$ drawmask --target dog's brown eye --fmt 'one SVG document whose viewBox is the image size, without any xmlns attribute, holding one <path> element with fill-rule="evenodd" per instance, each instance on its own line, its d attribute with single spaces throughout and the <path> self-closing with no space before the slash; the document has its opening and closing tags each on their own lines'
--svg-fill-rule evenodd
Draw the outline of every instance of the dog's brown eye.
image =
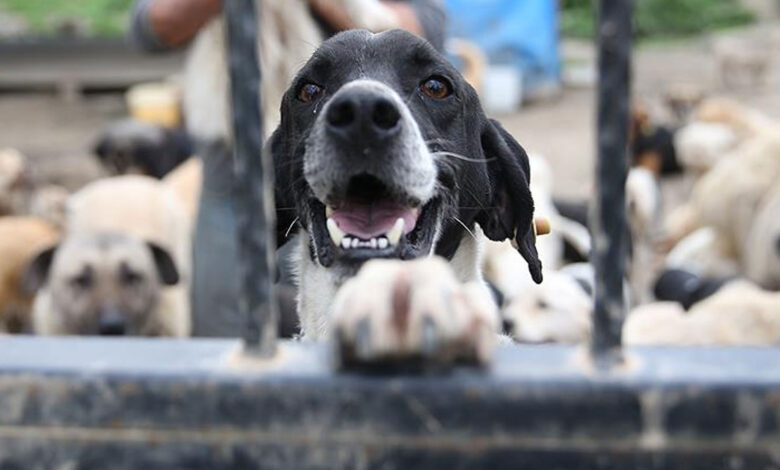
<svg viewBox="0 0 780 470">
<path fill-rule="evenodd" d="M 299 90 L 297 98 L 304 103 L 308 103 L 316 99 L 323 91 L 322 87 L 312 83 L 305 83 Z"/>
<path fill-rule="evenodd" d="M 427 95 L 436 99 L 441 99 L 445 98 L 451 94 L 451 89 L 447 82 L 437 77 L 431 77 L 424 81 L 421 86 L 421 90 Z"/>
</svg>

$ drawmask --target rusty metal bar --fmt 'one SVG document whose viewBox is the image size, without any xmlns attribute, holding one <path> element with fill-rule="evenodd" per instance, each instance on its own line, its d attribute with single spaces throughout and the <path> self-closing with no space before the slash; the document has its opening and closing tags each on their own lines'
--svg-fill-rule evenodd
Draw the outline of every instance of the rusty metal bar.
<svg viewBox="0 0 780 470">
<path fill-rule="evenodd" d="M 254 0 L 231 0 L 223 2 L 227 31 L 232 113 L 232 131 L 236 185 L 235 197 L 239 243 L 239 267 L 241 271 L 241 294 L 238 305 L 247 322 L 244 337 L 245 343 L 251 350 L 264 354 L 272 354 L 275 345 L 278 317 L 273 288 L 274 248 L 273 175 L 270 158 L 262 152 L 263 123 L 260 108 L 260 88 L 261 78 L 257 50 L 258 24 Z"/>
<path fill-rule="evenodd" d="M 599 0 L 597 33 L 599 54 L 598 129 L 597 195 L 592 216 L 592 227 L 594 235 L 594 250 L 593 257 L 596 275 L 595 307 L 591 349 L 597 362 L 617 358 L 620 354 L 622 324 L 625 314 L 625 305 L 623 288 L 627 247 L 627 228 L 625 206 L 625 184 L 628 168 L 628 143 L 630 88 L 630 68 L 632 29 L 632 0 Z"/>
</svg>

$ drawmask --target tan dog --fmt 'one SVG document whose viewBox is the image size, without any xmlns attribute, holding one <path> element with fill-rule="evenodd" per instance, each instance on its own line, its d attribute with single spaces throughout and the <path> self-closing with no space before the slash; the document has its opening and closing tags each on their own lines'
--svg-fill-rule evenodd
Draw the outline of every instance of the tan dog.
<svg viewBox="0 0 780 470">
<path fill-rule="evenodd" d="M 695 110 L 691 121 L 675 134 L 675 146 L 678 158 L 686 169 L 698 176 L 713 168 L 721 160 L 740 156 L 739 147 L 747 141 L 761 135 L 773 133 L 775 124 L 772 119 L 760 112 L 725 98 L 715 97 L 703 100 Z"/>
<path fill-rule="evenodd" d="M 623 329 L 623 336 L 625 344 L 708 345 L 780 345 L 780 293 L 765 292 L 752 284 L 745 282 L 733 282 L 711 297 L 694 306 L 689 312 L 685 312 L 679 304 L 670 302 L 650 304 L 635 309 L 628 317 Z"/>
<path fill-rule="evenodd" d="M 0 332 L 17 333 L 29 331 L 31 327 L 30 314 L 33 297 L 33 293 L 23 288 L 22 282 L 23 272 L 37 253 L 53 245 L 58 239 L 60 235 L 58 230 L 53 226 L 45 221 L 30 217 L 9 217 L 0 217 Z"/>
<path fill-rule="evenodd" d="M 150 177 L 130 175 L 104 179 L 90 184 L 72 196 L 67 202 L 66 241 L 60 247 L 37 261 L 32 268 L 33 284 L 40 285 L 35 304 L 36 331 L 43 334 L 93 333 L 100 330 L 76 327 L 69 318 L 94 318 L 98 307 L 108 309 L 113 316 L 125 315 L 123 333 L 181 336 L 188 336 L 190 329 L 189 296 L 191 253 L 191 222 L 181 201 L 169 185 Z M 90 301 L 78 304 L 80 312 L 71 312 L 74 284 L 83 291 L 90 290 Z M 125 298 L 134 296 L 143 299 L 144 312 L 139 314 L 140 304 L 130 307 Z M 89 288 L 82 288 L 82 280 Z"/>
<path fill-rule="evenodd" d="M 670 241 L 676 245 L 688 247 L 683 250 L 672 250 L 679 252 L 692 252 L 691 247 L 702 246 L 694 250 L 698 264 L 709 266 L 736 266 L 738 271 L 745 272 L 757 283 L 767 285 L 774 281 L 766 277 L 766 268 L 756 268 L 757 261 L 775 256 L 776 250 L 769 240 L 760 240 L 763 231 L 771 230 L 773 215 L 769 214 L 761 218 L 761 214 L 780 185 L 780 138 L 777 133 L 762 132 L 749 139 L 729 156 L 722 159 L 697 182 L 693 190 L 690 202 L 676 211 L 667 220 L 667 229 Z M 703 245 L 702 230 L 707 231 L 707 241 Z M 699 275 L 717 275 L 721 273 L 704 271 Z M 752 229 L 757 222 L 762 228 Z M 705 261 L 702 256 L 711 258 Z M 709 246 L 718 248 L 709 250 Z"/>
<path fill-rule="evenodd" d="M 27 285 L 40 290 L 35 300 L 33 325 L 35 333 L 47 335 L 63 335 L 67 334 L 98 335 L 186 336 L 186 323 L 180 316 L 182 310 L 165 311 L 172 306 L 165 299 L 165 286 L 175 286 L 180 280 L 172 258 L 167 251 L 152 243 L 145 243 L 134 237 L 118 233 L 105 232 L 70 236 L 57 246 L 44 251 L 32 263 L 26 277 Z"/>
<path fill-rule="evenodd" d="M 727 246 L 734 252 L 739 254 L 740 261 L 749 249 L 749 237 L 750 229 L 767 195 L 780 184 L 780 137 L 772 134 L 753 139 L 744 146 L 739 156 L 723 160 L 697 183 L 692 196 L 692 204 L 700 225 L 714 228 Z"/>
</svg>

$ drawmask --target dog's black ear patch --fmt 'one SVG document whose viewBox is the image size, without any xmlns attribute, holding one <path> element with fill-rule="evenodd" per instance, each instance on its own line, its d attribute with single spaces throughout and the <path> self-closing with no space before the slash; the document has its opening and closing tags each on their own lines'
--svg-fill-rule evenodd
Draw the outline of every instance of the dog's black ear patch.
<svg viewBox="0 0 780 470">
<path fill-rule="evenodd" d="M 20 287 L 23 292 L 32 295 L 44 285 L 45 285 L 48 278 L 49 271 L 58 245 L 54 245 L 45 249 L 37 254 L 24 270 L 20 280 Z"/>
<path fill-rule="evenodd" d="M 477 215 L 476 219 L 488 238 L 495 241 L 513 240 L 518 250 L 528 264 L 532 279 L 537 283 L 542 283 L 542 266 L 535 246 L 534 219 L 534 202 L 529 188 L 530 176 L 530 168 L 527 154 L 515 139 L 495 120 L 486 120 L 481 133 L 481 144 L 484 156 L 487 161 L 492 200 L 486 208 Z"/>
<path fill-rule="evenodd" d="M 175 263 L 172 257 L 168 251 L 162 247 L 152 242 L 146 242 L 151 251 L 160 278 L 165 285 L 174 285 L 178 283 L 180 279 L 179 273 Z"/>
</svg>

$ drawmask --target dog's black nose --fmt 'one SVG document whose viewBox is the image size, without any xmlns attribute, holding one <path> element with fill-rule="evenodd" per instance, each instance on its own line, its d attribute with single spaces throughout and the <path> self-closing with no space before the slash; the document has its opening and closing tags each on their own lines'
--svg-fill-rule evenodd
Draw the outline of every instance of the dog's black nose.
<svg viewBox="0 0 780 470">
<path fill-rule="evenodd" d="M 121 312 L 115 309 L 106 309 L 101 311 L 99 320 L 98 331 L 100 335 L 111 336 L 120 336 L 125 334 L 126 326 L 125 319 Z"/>
<path fill-rule="evenodd" d="M 394 136 L 400 132 L 400 125 L 401 115 L 396 104 L 388 98 L 369 90 L 354 89 L 337 94 L 329 106 L 326 116 L 329 132 L 349 140 L 360 139 L 379 140 Z"/>
</svg>

